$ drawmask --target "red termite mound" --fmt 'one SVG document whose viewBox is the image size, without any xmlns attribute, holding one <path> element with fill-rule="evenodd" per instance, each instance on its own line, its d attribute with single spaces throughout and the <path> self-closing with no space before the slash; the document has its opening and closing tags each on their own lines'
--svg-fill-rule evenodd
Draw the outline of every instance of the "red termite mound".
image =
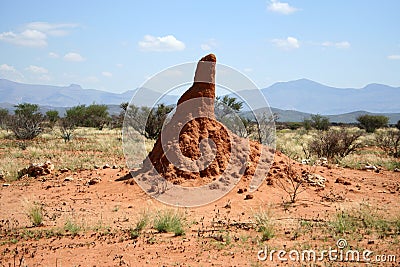
<svg viewBox="0 0 400 267">
<path fill-rule="evenodd" d="M 239 146 L 239 150 L 235 151 L 237 160 L 230 164 L 246 166 L 242 173 L 246 176 L 254 174 L 260 155 L 260 144 L 252 141 L 245 146 L 242 139 L 232 133 L 223 125 L 215 119 L 214 109 L 215 93 L 215 74 L 216 56 L 210 53 L 198 62 L 193 84 L 178 100 L 176 110 L 169 122 L 165 124 L 162 132 L 144 163 L 144 171 L 154 167 L 167 181 L 184 186 L 196 186 L 209 183 L 217 179 L 227 168 L 231 159 L 232 145 Z M 240 175 L 233 173 L 234 177 Z"/>
</svg>

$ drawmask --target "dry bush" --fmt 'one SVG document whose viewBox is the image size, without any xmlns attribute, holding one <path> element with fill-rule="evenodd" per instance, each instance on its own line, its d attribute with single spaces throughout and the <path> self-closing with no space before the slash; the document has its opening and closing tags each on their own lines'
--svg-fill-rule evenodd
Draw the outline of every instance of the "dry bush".
<svg viewBox="0 0 400 267">
<path fill-rule="evenodd" d="M 375 138 L 376 143 L 378 147 L 380 147 L 384 152 L 390 156 L 396 157 L 400 157 L 400 130 L 396 129 L 390 129 L 388 130 L 380 131 L 376 133 Z"/>
<path fill-rule="evenodd" d="M 276 180 L 276 184 L 283 190 L 288 194 L 291 203 L 295 203 L 299 195 L 300 194 L 306 190 L 305 180 L 301 177 L 301 173 L 299 175 L 293 167 L 291 162 L 288 161 L 284 163 L 283 170 L 284 177 L 280 178 Z"/>
<path fill-rule="evenodd" d="M 321 132 L 312 139 L 308 144 L 307 151 L 311 154 L 313 154 L 319 157 L 326 157 L 330 161 L 334 160 L 338 161 L 353 152 L 362 145 L 358 140 L 362 133 L 361 131 L 351 132 L 343 128 L 339 130 L 332 129 L 325 132 Z"/>
</svg>

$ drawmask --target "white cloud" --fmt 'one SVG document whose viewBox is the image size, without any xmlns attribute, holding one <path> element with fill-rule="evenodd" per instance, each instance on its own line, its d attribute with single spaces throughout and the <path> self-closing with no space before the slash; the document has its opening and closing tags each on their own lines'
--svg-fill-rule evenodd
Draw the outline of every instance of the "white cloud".
<svg viewBox="0 0 400 267">
<path fill-rule="evenodd" d="M 351 44 L 347 41 L 337 42 L 331 42 L 327 41 L 327 42 L 322 43 L 322 46 L 329 47 L 334 47 L 340 49 L 345 49 L 350 48 Z"/>
<path fill-rule="evenodd" d="M 0 77 L 3 78 L 19 82 L 22 82 L 24 78 L 24 76 L 13 66 L 7 64 L 4 64 L 0 65 Z"/>
<path fill-rule="evenodd" d="M 45 33 L 50 36 L 64 36 L 68 34 L 70 32 L 67 30 L 78 27 L 78 25 L 77 24 L 69 23 L 65 23 L 53 24 L 45 22 L 34 22 L 27 24 L 27 28 L 39 31 Z"/>
<path fill-rule="evenodd" d="M 1 65 L 0 66 L 0 71 L 14 72 L 17 70 L 12 66 L 7 64 L 3 64 Z"/>
<path fill-rule="evenodd" d="M 64 55 L 64 60 L 74 62 L 81 62 L 87 60 L 78 53 L 72 52 L 70 52 Z"/>
<path fill-rule="evenodd" d="M 300 9 L 291 6 L 287 3 L 283 2 L 279 2 L 278 0 L 271 0 L 268 6 L 268 10 L 270 10 L 270 11 L 286 15 L 292 14 Z"/>
<path fill-rule="evenodd" d="M 47 40 L 48 36 L 64 36 L 68 34 L 68 29 L 74 28 L 78 26 L 77 24 L 52 24 L 45 22 L 33 22 L 25 25 L 20 32 L 11 31 L 0 33 L 0 40 L 13 44 L 22 46 L 37 47 L 44 47 L 48 45 Z"/>
<path fill-rule="evenodd" d="M 112 77 L 113 75 L 111 72 L 103 71 L 101 74 L 106 77 Z"/>
<path fill-rule="evenodd" d="M 58 54 L 53 52 L 49 52 L 48 56 L 49 54 L 49 57 L 54 58 L 59 58 L 59 55 Z"/>
<path fill-rule="evenodd" d="M 145 35 L 142 41 L 139 41 L 138 44 L 141 50 L 144 51 L 154 51 L 158 52 L 171 51 L 177 51 L 184 50 L 185 48 L 185 44 L 181 41 L 177 40 L 173 35 L 169 35 L 162 37 L 157 37 L 149 35 Z"/>
<path fill-rule="evenodd" d="M 388 59 L 391 60 L 400 60 L 400 54 L 395 54 L 387 56 Z"/>
<path fill-rule="evenodd" d="M 121 68 L 125 67 L 124 66 L 122 63 L 118 63 L 117 62 L 116 67 Z"/>
<path fill-rule="evenodd" d="M 296 38 L 292 37 L 288 37 L 285 39 L 273 39 L 271 42 L 277 47 L 281 49 L 286 50 L 296 49 L 300 47 L 300 43 L 299 42 Z"/>
<path fill-rule="evenodd" d="M 37 66 L 33 65 L 31 65 L 25 69 L 29 71 L 31 71 L 29 72 L 40 74 L 44 74 L 48 73 L 48 70 L 42 67 Z"/>
<path fill-rule="evenodd" d="M 19 33 L 15 33 L 11 31 L 10 32 L 6 32 L 0 33 L 0 40 L 13 44 L 23 46 L 38 47 L 42 47 L 47 46 L 47 36 L 43 33 L 39 31 L 35 30 L 31 30 L 29 29 Z"/>
<path fill-rule="evenodd" d="M 200 45 L 202 46 L 200 46 L 202 50 L 207 51 L 214 49 L 217 45 L 215 40 L 213 39 L 211 39 L 206 42 L 202 44 Z"/>
</svg>

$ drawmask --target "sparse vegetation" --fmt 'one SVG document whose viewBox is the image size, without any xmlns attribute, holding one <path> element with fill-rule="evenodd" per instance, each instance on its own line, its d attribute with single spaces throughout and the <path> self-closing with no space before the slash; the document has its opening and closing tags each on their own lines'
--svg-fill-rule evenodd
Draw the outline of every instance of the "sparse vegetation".
<svg viewBox="0 0 400 267">
<path fill-rule="evenodd" d="M 183 215 L 175 211 L 171 210 L 164 210 L 162 211 L 158 211 L 155 215 L 153 221 L 153 228 L 157 230 L 157 231 L 161 233 L 172 232 L 176 235 L 174 236 L 179 236 L 184 235 L 184 225 L 183 223 L 184 219 Z"/>
<path fill-rule="evenodd" d="M 64 226 L 64 230 L 71 234 L 73 236 L 77 235 L 81 230 L 81 226 L 80 226 L 75 222 L 69 219 L 65 222 Z"/>
<path fill-rule="evenodd" d="M 35 203 L 28 207 L 28 209 L 27 214 L 30 220 L 35 227 L 41 226 L 43 223 L 43 208 L 40 204 L 36 203 Z"/>
<path fill-rule="evenodd" d="M 260 211 L 254 214 L 255 221 L 256 223 L 257 231 L 261 233 L 261 241 L 267 241 L 274 237 L 275 235 L 274 223 L 273 222 L 270 215 L 267 211 L 261 210 Z"/>
</svg>

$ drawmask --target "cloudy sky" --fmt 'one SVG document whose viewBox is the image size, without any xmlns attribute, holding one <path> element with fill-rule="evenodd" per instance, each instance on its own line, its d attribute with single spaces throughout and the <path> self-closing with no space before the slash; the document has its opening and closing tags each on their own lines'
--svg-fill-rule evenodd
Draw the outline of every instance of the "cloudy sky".
<svg viewBox="0 0 400 267">
<path fill-rule="evenodd" d="M 201 56 L 211 52 L 216 54 L 219 62 L 230 66 L 244 73 L 260 87 L 267 87 L 275 82 L 306 78 L 331 86 L 342 87 L 362 87 L 370 83 L 380 83 L 400 87 L 400 1 L 394 0 L 379 1 L 359 0 L 315 1 L 310 0 L 234 1 L 96 1 L 92 0 L 82 1 L 39 1 L 1 0 L 0 5 L 0 77 L 20 82 L 56 85 L 80 84 L 84 88 L 93 88 L 116 92 L 121 92 L 138 87 L 149 77 L 166 68 L 180 63 L 197 61 Z"/>
</svg>

